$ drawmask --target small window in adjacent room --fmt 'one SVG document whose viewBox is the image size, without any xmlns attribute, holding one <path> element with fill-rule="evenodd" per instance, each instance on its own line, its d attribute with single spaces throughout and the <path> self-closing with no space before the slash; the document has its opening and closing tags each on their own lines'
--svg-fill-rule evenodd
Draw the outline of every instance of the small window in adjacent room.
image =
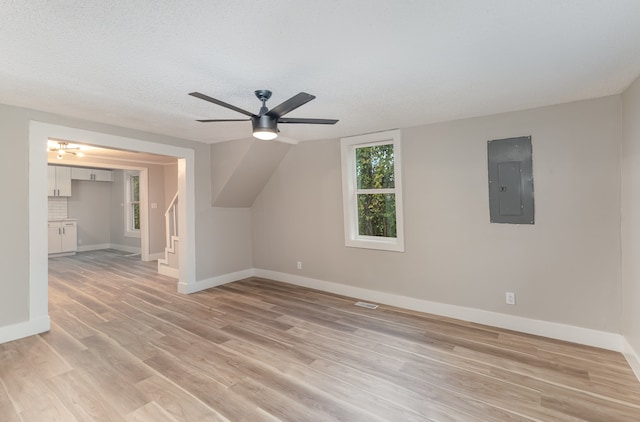
<svg viewBox="0 0 640 422">
<path fill-rule="evenodd" d="M 125 236 L 130 237 L 140 237 L 140 181 L 139 172 L 135 172 L 125 172 L 124 180 L 125 184 Z"/>
<path fill-rule="evenodd" d="M 346 246 L 395 251 L 404 251 L 402 208 L 400 141 L 400 130 L 362 135 L 341 139 L 344 221 Z"/>
</svg>

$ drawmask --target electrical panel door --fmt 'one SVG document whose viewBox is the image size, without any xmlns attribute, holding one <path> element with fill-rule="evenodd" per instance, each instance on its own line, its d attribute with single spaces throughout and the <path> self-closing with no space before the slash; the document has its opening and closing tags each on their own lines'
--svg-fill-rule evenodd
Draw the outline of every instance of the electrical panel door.
<svg viewBox="0 0 640 422">
<path fill-rule="evenodd" d="M 534 199 L 532 165 L 532 151 L 531 136 L 494 140 L 488 141 L 488 165 L 489 187 L 490 221 L 494 223 L 529 224 L 534 224 Z"/>
</svg>

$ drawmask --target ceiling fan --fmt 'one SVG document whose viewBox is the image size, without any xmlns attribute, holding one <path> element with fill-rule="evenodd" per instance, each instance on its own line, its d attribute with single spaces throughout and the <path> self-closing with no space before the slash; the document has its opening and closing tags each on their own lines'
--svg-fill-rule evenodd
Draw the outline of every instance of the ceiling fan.
<svg viewBox="0 0 640 422">
<path fill-rule="evenodd" d="M 268 90 L 256 90 L 255 95 L 262 102 L 262 106 L 257 114 L 255 114 L 206 95 L 198 92 L 191 92 L 190 95 L 249 116 L 249 119 L 218 119 L 196 120 L 199 122 L 210 122 L 251 121 L 253 129 L 253 136 L 262 140 L 271 140 L 276 138 L 278 133 L 277 123 L 296 124 L 323 124 L 332 125 L 338 122 L 338 120 L 332 119 L 294 118 L 283 117 L 283 116 L 317 97 L 302 91 L 272 109 L 266 108 L 266 101 L 271 97 L 272 92 Z"/>
</svg>

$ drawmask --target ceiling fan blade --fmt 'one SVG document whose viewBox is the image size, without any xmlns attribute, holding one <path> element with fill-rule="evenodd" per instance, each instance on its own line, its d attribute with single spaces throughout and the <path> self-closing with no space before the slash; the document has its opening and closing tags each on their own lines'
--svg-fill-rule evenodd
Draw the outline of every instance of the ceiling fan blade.
<svg viewBox="0 0 640 422">
<path fill-rule="evenodd" d="M 326 119 L 304 118 L 280 118 L 277 123 L 283 123 L 306 124 L 325 124 L 330 125 L 335 124 L 340 120 L 330 119 Z"/>
<path fill-rule="evenodd" d="M 312 100 L 317 97 L 310 94 L 303 92 L 301 92 L 287 100 L 275 107 L 268 111 L 266 114 L 273 117 L 279 118 L 284 115 L 301 106 Z"/>
<path fill-rule="evenodd" d="M 218 105 L 235 111 L 246 115 L 250 117 L 254 117 L 254 114 L 245 110 L 216 99 L 200 93 L 198 92 L 192 92 L 188 94 L 195 97 Z"/>
<path fill-rule="evenodd" d="M 229 122 L 244 121 L 248 121 L 251 119 L 201 119 L 195 121 L 202 122 Z"/>
</svg>

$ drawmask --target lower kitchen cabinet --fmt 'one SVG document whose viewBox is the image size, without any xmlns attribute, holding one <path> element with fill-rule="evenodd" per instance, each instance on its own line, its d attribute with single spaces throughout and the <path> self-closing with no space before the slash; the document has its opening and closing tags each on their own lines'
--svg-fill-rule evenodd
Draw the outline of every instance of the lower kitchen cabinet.
<svg viewBox="0 0 640 422">
<path fill-rule="evenodd" d="M 49 221 L 48 226 L 48 251 L 49 255 L 69 255 L 74 254 L 77 250 L 77 225 L 76 221 L 61 220 L 63 221 Z"/>
</svg>

